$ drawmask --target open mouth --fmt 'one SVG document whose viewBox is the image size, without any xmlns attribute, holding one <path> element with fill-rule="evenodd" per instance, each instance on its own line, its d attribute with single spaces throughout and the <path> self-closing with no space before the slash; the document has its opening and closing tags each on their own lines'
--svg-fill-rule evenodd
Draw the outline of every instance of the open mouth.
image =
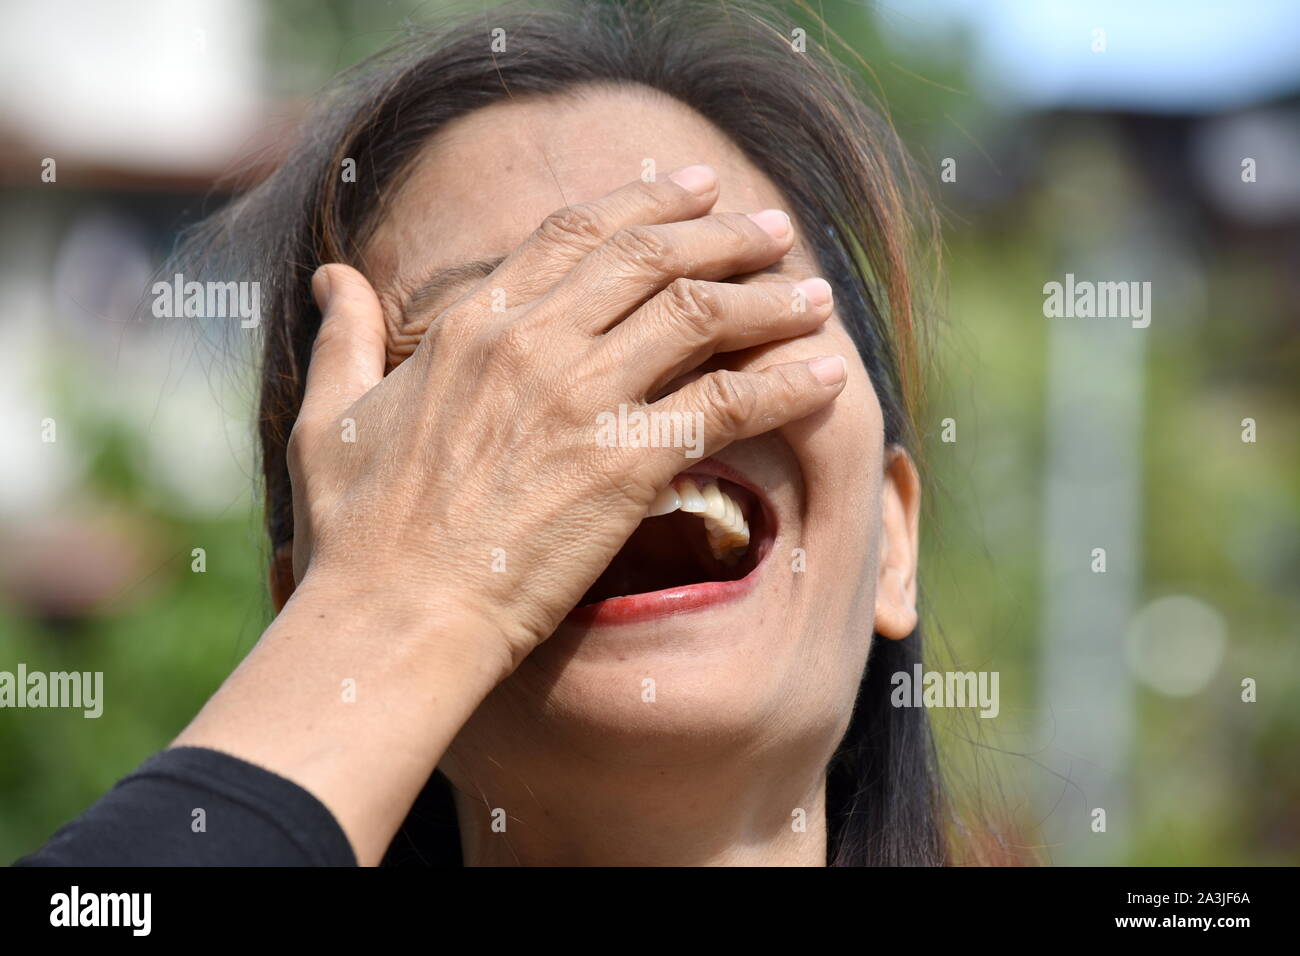
<svg viewBox="0 0 1300 956">
<path fill-rule="evenodd" d="M 573 616 L 581 620 L 606 622 L 639 619 L 716 603 L 747 592 L 746 580 L 764 560 L 774 537 L 774 522 L 763 500 L 753 489 L 700 466 L 680 474 L 659 498 L 628 541 L 584 596 Z"/>
</svg>

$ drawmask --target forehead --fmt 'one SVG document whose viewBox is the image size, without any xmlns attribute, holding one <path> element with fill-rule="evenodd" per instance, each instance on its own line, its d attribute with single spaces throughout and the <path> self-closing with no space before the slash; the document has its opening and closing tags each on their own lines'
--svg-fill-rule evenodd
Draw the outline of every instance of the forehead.
<svg viewBox="0 0 1300 956">
<path fill-rule="evenodd" d="M 778 188 L 719 130 L 687 106 L 645 88 L 590 87 L 568 94 L 499 102 L 461 117 L 430 139 L 387 204 L 390 211 L 367 247 L 365 264 L 376 286 L 402 286 L 413 278 L 471 261 L 504 256 L 520 244 L 547 214 L 565 206 L 596 199 L 650 171 L 660 177 L 681 166 L 705 162 L 719 171 L 720 195 L 715 211 L 753 212 L 786 204 Z M 805 258 L 798 246 L 789 259 Z"/>
</svg>

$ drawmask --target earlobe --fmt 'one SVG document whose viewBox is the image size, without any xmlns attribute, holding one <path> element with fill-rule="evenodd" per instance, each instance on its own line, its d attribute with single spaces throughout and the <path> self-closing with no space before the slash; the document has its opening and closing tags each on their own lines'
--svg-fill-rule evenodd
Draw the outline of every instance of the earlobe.
<svg viewBox="0 0 1300 956">
<path fill-rule="evenodd" d="M 917 597 L 917 563 L 919 547 L 920 480 L 914 464 L 905 450 L 896 447 L 888 450 L 881 495 L 881 549 L 876 586 L 875 631 L 883 637 L 896 640 L 908 637 L 918 624 Z"/>
<path fill-rule="evenodd" d="M 293 566 L 293 539 L 277 546 L 272 556 L 269 571 L 269 586 L 275 613 L 279 614 L 292 595 L 295 589 Z"/>
</svg>

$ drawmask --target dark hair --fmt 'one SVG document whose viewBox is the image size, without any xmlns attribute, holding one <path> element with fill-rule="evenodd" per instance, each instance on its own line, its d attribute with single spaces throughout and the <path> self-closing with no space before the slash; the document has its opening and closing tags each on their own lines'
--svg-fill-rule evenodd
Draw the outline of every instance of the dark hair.
<svg viewBox="0 0 1300 956">
<path fill-rule="evenodd" d="M 321 262 L 357 263 L 399 174 L 432 135 L 457 117 L 506 98 L 566 91 L 590 83 L 635 84 L 653 88 L 691 107 L 725 133 L 783 193 L 834 290 L 839 312 L 871 377 L 883 413 L 885 442 L 917 452 L 912 422 L 919 394 L 917 314 L 911 265 L 934 221 L 891 125 L 866 104 L 852 73 L 810 39 L 798 50 L 796 24 L 770 8 L 731 1 L 675 0 L 601 4 L 562 1 L 526 8 L 496 8 L 437 30 L 421 29 L 346 75 L 305 126 L 304 139 L 275 173 L 193 234 L 183 255 L 197 268 L 261 282 L 264 333 L 259 422 L 267 527 L 273 547 L 284 547 L 294 534 L 285 444 L 301 403 L 307 362 L 320 319 L 309 292 L 309 277 Z M 875 638 L 847 732 L 827 770 L 828 862 L 832 865 L 933 865 L 947 862 L 941 791 L 927 711 L 890 706 L 891 675 L 921 660 L 921 637 L 917 632 L 902 641 Z M 343 160 L 355 161 L 355 182 L 342 182 Z M 504 30 L 504 49 L 492 49 L 493 30 Z"/>
</svg>

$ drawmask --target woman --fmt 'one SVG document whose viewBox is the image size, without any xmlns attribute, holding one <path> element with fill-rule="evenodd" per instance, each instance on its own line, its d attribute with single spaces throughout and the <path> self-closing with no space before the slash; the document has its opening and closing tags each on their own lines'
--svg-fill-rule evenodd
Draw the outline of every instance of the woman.
<svg viewBox="0 0 1300 956">
<path fill-rule="evenodd" d="M 581 864 L 939 864 L 948 860 L 926 711 L 889 706 L 890 676 L 921 660 L 915 598 L 920 480 L 908 454 L 915 351 L 909 179 L 894 138 L 811 43 L 805 53 L 792 24 L 729 4 L 649 3 L 493 11 L 437 34 L 414 39 L 350 76 L 279 171 L 191 239 L 182 271 L 261 282 L 265 335 L 260 422 L 276 617 L 252 652 L 180 736 L 26 862 Z"/>
</svg>

